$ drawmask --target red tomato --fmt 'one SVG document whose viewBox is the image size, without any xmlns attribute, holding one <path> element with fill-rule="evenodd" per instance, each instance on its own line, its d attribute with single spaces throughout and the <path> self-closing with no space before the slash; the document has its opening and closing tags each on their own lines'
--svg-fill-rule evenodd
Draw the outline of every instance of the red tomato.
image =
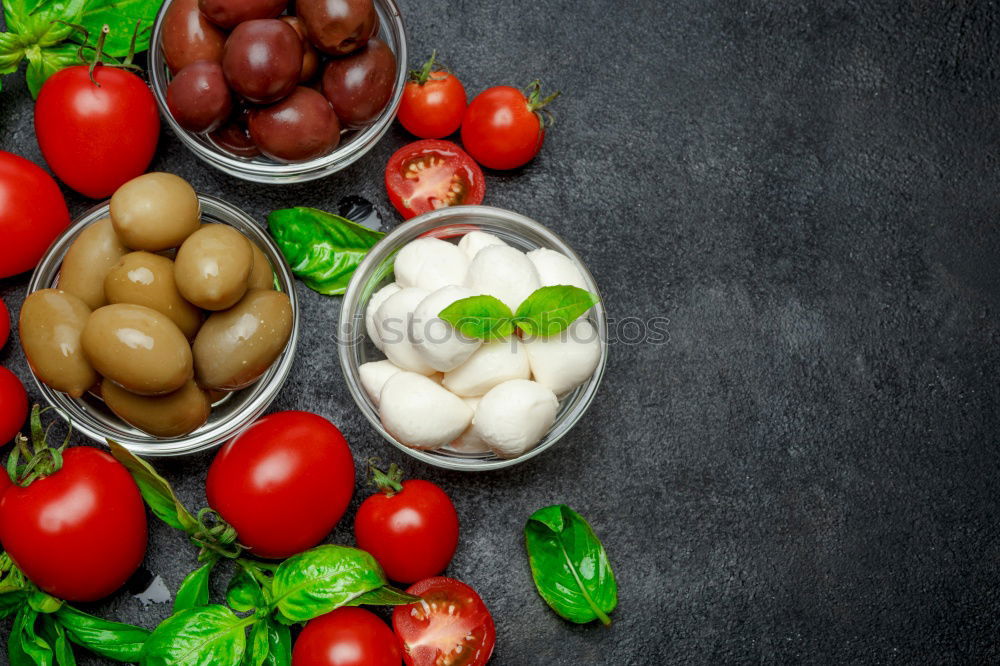
<svg viewBox="0 0 1000 666">
<path fill-rule="evenodd" d="M 0 299 L 0 349 L 4 346 L 9 336 L 10 326 L 10 317 L 9 312 L 4 302 Z"/>
<path fill-rule="evenodd" d="M 366 499 L 359 508 L 355 518 L 355 535 L 358 546 L 373 555 L 379 562 L 391 580 L 406 583 L 412 583 L 441 573 L 451 561 L 458 543 L 459 529 L 458 515 L 450 498 L 440 487 L 428 481 L 410 480 L 399 483 L 398 477 L 392 478 L 394 470 L 390 468 L 389 477 L 376 471 L 376 480 L 383 490 Z"/>
<path fill-rule="evenodd" d="M 493 619 L 482 600 L 471 587 L 456 580 L 444 577 L 437 577 L 424 580 L 410 587 L 406 592 L 424 598 L 421 603 L 395 607 L 392 619 L 393 628 L 403 645 L 403 657 L 407 666 L 481 666 L 487 663 L 494 649 L 496 636 Z"/>
<path fill-rule="evenodd" d="M 292 654 L 292 666 L 400 666 L 402 659 L 398 642 L 387 624 L 372 612 L 356 607 L 342 607 L 308 622 L 297 639 Z"/>
<path fill-rule="evenodd" d="M 332 531 L 346 510 L 354 490 L 354 464 L 347 442 L 338 429 L 321 416 L 301 411 L 284 411 L 265 416 L 222 447 L 212 463 L 207 475 L 206 490 L 209 505 L 237 530 L 240 542 L 249 547 L 254 554 L 266 558 L 284 558 L 317 545 Z"/>
<path fill-rule="evenodd" d="M 63 195 L 56 182 L 42 169 L 33 163 L 8 152 L 0 151 L 0 240 L 0 278 L 12 276 L 34 268 L 55 237 L 69 225 L 70 217 Z"/>
<path fill-rule="evenodd" d="M 385 170 L 385 181 L 390 200 L 405 219 L 447 206 L 481 204 L 485 193 L 485 182 L 481 169 L 460 147 L 450 141 L 430 140 L 420 140 L 404 146 L 391 157 Z"/>
<path fill-rule="evenodd" d="M 401 123 L 410 133 L 425 139 L 436 139 L 451 135 L 459 129 L 465 111 L 467 100 L 466 91 L 459 79 L 449 72 L 434 68 L 435 54 L 419 71 L 412 73 L 410 79 L 405 85 L 397 117 Z"/>
<path fill-rule="evenodd" d="M 5 367 L 0 367 L 0 445 L 10 442 L 19 432 L 27 417 L 28 411 L 28 397 L 25 389 L 21 381 L 15 374 Z M 5 460 L 1 460 L 0 467 L 4 466 Z"/>
<path fill-rule="evenodd" d="M 524 165 L 538 153 L 544 141 L 546 123 L 551 117 L 545 108 L 559 93 L 541 99 L 540 83 L 535 81 L 529 89 L 528 96 L 516 88 L 504 86 L 490 88 L 481 93 L 469 104 L 462 122 L 462 141 L 465 148 L 474 159 L 484 166 L 495 169 L 511 169 Z"/>
<path fill-rule="evenodd" d="M 123 69 L 98 65 L 94 71 L 95 84 L 91 80 L 88 66 L 80 65 L 63 69 L 52 75 L 42 86 L 35 108 L 35 128 L 38 142 L 45 160 L 56 175 L 71 188 L 90 198 L 104 198 L 109 196 L 122 184 L 144 173 L 152 160 L 159 135 L 160 121 L 154 98 L 144 81 L 136 75 Z"/>
<path fill-rule="evenodd" d="M 90 447 L 76 447 L 65 450 L 61 469 L 24 487 L 10 487 L 0 499 L 0 541 L 12 559 L 28 578 L 49 594 L 70 601 L 94 601 L 107 596 L 122 586 L 140 565 L 145 555 L 147 540 L 146 514 L 141 496 L 128 471 L 108 454 Z"/>
</svg>

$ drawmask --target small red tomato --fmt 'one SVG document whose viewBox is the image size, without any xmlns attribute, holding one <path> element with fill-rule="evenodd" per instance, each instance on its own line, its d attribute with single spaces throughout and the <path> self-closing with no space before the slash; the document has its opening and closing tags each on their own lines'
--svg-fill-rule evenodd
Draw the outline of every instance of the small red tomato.
<svg viewBox="0 0 1000 666">
<path fill-rule="evenodd" d="M 9 336 L 10 328 L 10 317 L 9 312 L 4 302 L 0 299 L 0 349 L 4 346 Z"/>
<path fill-rule="evenodd" d="M 292 654 L 292 666 L 400 666 L 402 659 L 398 642 L 388 625 L 372 612 L 357 607 L 342 607 L 308 622 L 297 639 Z"/>
<path fill-rule="evenodd" d="M 479 166 L 457 145 L 449 141 L 433 140 L 421 140 L 406 145 L 391 156 L 385 171 L 385 182 L 390 201 L 405 219 L 447 206 L 466 205 L 476 205 L 482 203 L 485 192 L 485 179 Z"/>
<path fill-rule="evenodd" d="M 144 173 L 152 160 L 159 136 L 160 122 L 155 100 L 147 85 L 140 77 L 126 70 L 100 65 L 95 68 L 92 81 L 88 66 L 80 65 L 62 69 L 51 76 L 43 85 L 36 103 L 34 119 L 37 138 L 44 158 L 56 176 L 77 192 L 94 199 L 108 197 L 124 183 Z"/>
<path fill-rule="evenodd" d="M 58 185 L 47 172 L 30 161 L 8 152 L 0 151 L 0 235 L 0 278 L 12 276 L 34 268 L 53 240 L 69 225 L 70 219 L 68 208 Z"/>
<path fill-rule="evenodd" d="M 411 133 L 418 137 L 426 139 L 438 139 L 451 135 L 459 129 L 466 108 L 467 98 L 465 89 L 459 79 L 449 72 L 435 68 L 435 52 L 421 70 L 412 72 L 409 80 L 405 85 L 397 117 L 402 125 Z"/>
<path fill-rule="evenodd" d="M 500 86 L 487 89 L 474 98 L 466 110 L 462 123 L 462 142 L 469 154 L 483 166 L 494 169 L 512 169 L 524 165 L 538 153 L 544 141 L 546 124 L 552 119 L 546 107 L 557 96 L 558 92 L 542 99 L 540 82 L 536 81 L 529 86 L 527 97 L 521 90 L 507 86 Z"/>
<path fill-rule="evenodd" d="M 496 634 L 492 616 L 480 597 L 471 587 L 459 581 L 444 577 L 435 577 L 420 582 L 408 588 L 407 593 L 422 597 L 421 603 L 395 607 L 392 619 L 393 628 L 403 647 L 403 657 L 407 666 L 482 666 L 488 662 L 495 646 Z"/>
<path fill-rule="evenodd" d="M 0 367 L 0 445 L 10 442 L 20 430 L 26 419 L 28 412 L 28 397 L 25 389 L 21 381 L 15 374 L 5 367 Z M 2 468 L 5 460 L 0 462 Z"/>
</svg>

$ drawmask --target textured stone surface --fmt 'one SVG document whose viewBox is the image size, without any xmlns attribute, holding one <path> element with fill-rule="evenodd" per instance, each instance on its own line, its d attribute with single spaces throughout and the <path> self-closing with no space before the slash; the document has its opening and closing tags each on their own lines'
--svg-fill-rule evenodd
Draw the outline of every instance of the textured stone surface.
<svg viewBox="0 0 1000 666">
<path fill-rule="evenodd" d="M 524 84 L 536 77 L 565 92 L 541 157 L 518 173 L 488 175 L 487 202 L 527 214 L 555 229 L 589 261 L 613 317 L 669 318 L 666 344 L 614 345 L 602 393 L 581 423 L 558 448 L 513 470 L 465 476 L 421 466 L 388 448 L 362 420 L 342 383 L 331 337 L 340 302 L 299 288 L 305 325 L 295 369 L 275 408 L 316 410 L 341 426 L 359 463 L 376 454 L 444 486 L 454 497 L 464 528 L 450 573 L 478 588 L 497 620 L 496 664 L 641 664 L 751 662 L 996 662 L 1000 607 L 997 583 L 1000 452 L 997 447 L 1000 355 L 1000 231 L 998 227 L 998 7 L 989 3 L 904 3 L 682 0 L 402 1 L 416 63 L 435 46 L 473 94 L 492 84 Z M 535 595 L 523 551 L 521 528 L 533 509 L 565 501 L 589 518 L 611 554 L 622 596 L 613 628 L 569 626 Z M 390 153 L 409 139 L 397 129 L 348 172 L 303 186 L 265 187 L 246 184 L 205 168 L 166 132 L 153 167 L 185 175 L 200 190 L 239 204 L 261 221 L 270 209 L 292 205 L 332 207 L 343 194 L 362 194 L 395 220 L 382 188 L 382 169 Z M 0 94 L 0 147 L 39 161 L 26 89 L 11 76 Z M 159 524 L 152 529 L 147 566 L 175 589 L 193 562 L 192 548 Z M 201 505 L 208 454 L 159 465 L 190 505 Z M 96 612 L 152 627 L 168 610 L 163 604 L 144 609 L 125 593 L 95 607 Z M 0 281 L 0 295 L 16 313 L 27 278 Z M 0 362 L 28 378 L 22 351 L 15 342 L 0 351 Z M 351 544 L 349 519 L 330 538 Z M 70 195 L 74 215 L 89 204 Z"/>
</svg>

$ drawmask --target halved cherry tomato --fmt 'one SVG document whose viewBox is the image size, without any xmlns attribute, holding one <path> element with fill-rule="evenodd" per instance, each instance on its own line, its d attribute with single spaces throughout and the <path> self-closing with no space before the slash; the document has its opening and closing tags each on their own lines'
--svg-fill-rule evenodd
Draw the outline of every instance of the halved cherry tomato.
<svg viewBox="0 0 1000 666">
<path fill-rule="evenodd" d="M 476 205 L 482 203 L 485 192 L 485 181 L 481 169 L 460 147 L 450 141 L 430 140 L 420 140 L 404 146 L 391 157 L 385 171 L 385 181 L 390 200 L 404 218 L 409 219 L 417 215 L 444 207 L 458 205 Z"/>
<path fill-rule="evenodd" d="M 436 52 L 421 69 L 411 72 L 409 81 L 405 85 L 397 117 L 402 125 L 411 133 L 418 137 L 426 139 L 438 139 L 455 133 L 461 124 L 467 101 L 466 91 L 459 79 L 449 72 L 434 67 Z"/>
<path fill-rule="evenodd" d="M 408 593 L 422 597 L 423 602 L 394 608 L 392 621 L 393 627 L 403 646 L 403 657 L 407 666 L 481 666 L 487 663 L 494 650 L 496 635 L 493 619 L 482 600 L 472 588 L 462 582 L 444 577 L 433 577 L 409 587 Z"/>
</svg>

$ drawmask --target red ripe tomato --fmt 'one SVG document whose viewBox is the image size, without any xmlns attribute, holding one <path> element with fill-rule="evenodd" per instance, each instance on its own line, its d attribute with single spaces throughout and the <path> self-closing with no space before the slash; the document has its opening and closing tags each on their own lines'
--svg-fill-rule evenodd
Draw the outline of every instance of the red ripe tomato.
<svg viewBox="0 0 1000 666">
<path fill-rule="evenodd" d="M 10 442 L 20 430 L 26 419 L 28 412 L 28 397 L 25 389 L 21 381 L 15 374 L 5 367 L 0 367 L 0 445 Z M 0 461 L 1 468 L 5 461 Z"/>
<path fill-rule="evenodd" d="M 404 146 L 391 157 L 385 171 L 385 181 L 388 194 L 393 205 L 405 219 L 447 206 L 464 205 L 476 205 L 482 203 L 485 192 L 485 180 L 479 166 L 457 145 L 449 141 L 431 140 L 420 140 Z"/>
<path fill-rule="evenodd" d="M 405 85 L 397 117 L 401 123 L 410 133 L 425 139 L 438 139 L 455 133 L 461 124 L 467 102 L 466 91 L 459 79 L 449 72 L 434 68 L 435 53 L 420 71 L 411 72 L 410 80 Z"/>
<path fill-rule="evenodd" d="M 75 447 L 64 451 L 62 467 L 50 475 L 36 480 L 26 487 L 11 486 L 0 499 L 0 541 L 12 559 L 28 578 L 47 593 L 65 600 L 82 602 L 99 600 L 121 587 L 136 570 L 144 558 L 147 542 L 147 530 L 145 508 L 138 490 L 127 470 L 106 453 L 90 447 Z"/>
<path fill-rule="evenodd" d="M 483 166 L 494 169 L 512 169 L 524 165 L 538 153 L 544 141 L 546 124 L 552 119 L 546 107 L 559 93 L 557 92 L 542 100 L 540 83 L 536 81 L 529 88 L 527 97 L 521 90 L 507 86 L 489 88 L 475 97 L 466 110 L 462 123 L 462 142 L 469 154 Z"/>
<path fill-rule="evenodd" d="M 354 490 L 354 463 L 346 441 L 338 429 L 321 416 L 301 411 L 284 411 L 265 416 L 221 448 L 211 465 L 206 479 L 206 491 L 209 505 L 237 530 L 239 541 L 261 558 L 284 558 L 317 545 L 332 531 L 346 510 Z"/>
<path fill-rule="evenodd" d="M 382 490 L 366 499 L 359 508 L 355 518 L 355 535 L 358 546 L 373 555 L 379 562 L 390 579 L 404 583 L 412 583 L 441 573 L 451 561 L 458 543 L 459 529 L 458 515 L 450 498 L 440 487 L 428 481 L 416 480 L 399 481 L 398 468 L 392 467 L 388 476 L 374 469 L 375 478 Z"/>
<path fill-rule="evenodd" d="M 493 619 L 482 600 L 472 588 L 461 582 L 443 576 L 424 580 L 410 587 L 407 593 L 422 597 L 422 603 L 394 607 L 392 621 L 393 627 L 403 646 L 403 657 L 407 666 L 481 666 L 487 663 L 493 652 L 496 636 Z"/>
<path fill-rule="evenodd" d="M 88 66 L 80 65 L 63 69 L 52 75 L 42 86 L 35 108 L 35 128 L 38 142 L 45 160 L 56 175 L 71 188 L 90 198 L 106 198 L 124 183 L 144 173 L 152 160 L 159 135 L 160 121 L 154 98 L 146 83 L 136 75 L 123 69 L 98 65 L 92 74 L 98 85 L 92 82 Z"/>
<path fill-rule="evenodd" d="M 397 640 L 387 624 L 370 611 L 354 607 L 342 607 L 308 622 L 297 639 L 292 654 L 292 666 L 400 666 L 402 659 Z"/>
<path fill-rule="evenodd" d="M 4 302 L 0 299 L 0 349 L 4 346 L 9 336 L 10 328 L 10 317 L 9 312 Z"/>
<path fill-rule="evenodd" d="M 69 212 L 62 193 L 57 184 L 45 171 L 30 161 L 5 151 L 0 151 L 0 240 L 0 278 L 12 276 L 34 268 L 55 237 L 67 227 L 70 221 Z"/>
</svg>

